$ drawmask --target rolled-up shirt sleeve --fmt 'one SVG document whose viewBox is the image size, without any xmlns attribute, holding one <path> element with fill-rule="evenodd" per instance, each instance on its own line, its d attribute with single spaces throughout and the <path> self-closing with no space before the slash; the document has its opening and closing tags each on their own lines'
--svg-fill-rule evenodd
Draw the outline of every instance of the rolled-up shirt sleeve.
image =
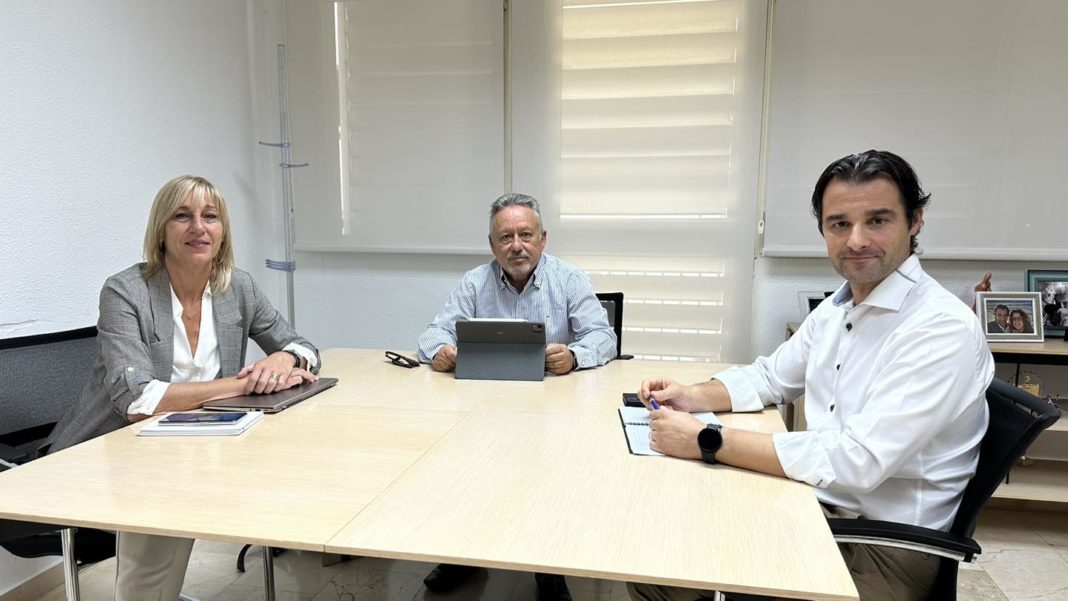
<svg viewBox="0 0 1068 601">
<path fill-rule="evenodd" d="M 139 326 L 139 313 L 131 301 L 129 292 L 119 289 L 128 284 L 115 278 L 110 278 L 101 290 L 100 297 L 97 339 L 101 358 L 104 363 L 105 375 L 104 383 L 115 412 L 125 417 L 128 413 L 130 405 L 140 398 L 151 382 L 158 381 L 147 343 L 141 337 Z"/>
<path fill-rule="evenodd" d="M 141 395 L 128 406 L 127 411 L 127 415 L 153 415 L 166 392 L 169 387 L 170 383 L 158 380 L 153 380 L 144 387 Z"/>
<path fill-rule="evenodd" d="M 727 388 L 731 402 L 732 411 L 741 412 L 759 411 L 768 406 L 792 402 L 804 392 L 808 348 L 811 344 L 812 326 L 807 320 L 795 335 L 781 345 L 769 357 L 759 357 L 752 365 L 741 367 L 732 367 L 715 375 L 714 379 L 719 380 Z"/>
</svg>

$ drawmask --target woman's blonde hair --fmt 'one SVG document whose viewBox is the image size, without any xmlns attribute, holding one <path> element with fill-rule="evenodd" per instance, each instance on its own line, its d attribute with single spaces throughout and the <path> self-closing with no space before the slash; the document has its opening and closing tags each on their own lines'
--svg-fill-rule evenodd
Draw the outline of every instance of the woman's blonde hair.
<svg viewBox="0 0 1068 601">
<path fill-rule="evenodd" d="M 186 175 L 175 178 L 164 184 L 155 197 L 149 216 L 144 239 L 144 254 L 147 264 L 143 271 L 144 278 L 151 277 L 164 268 L 165 244 L 165 230 L 167 224 L 191 195 L 195 198 L 203 199 L 217 209 L 223 228 L 223 235 L 218 252 L 213 260 L 212 269 L 209 281 L 213 295 L 225 292 L 229 286 L 234 264 L 229 217 L 225 201 L 214 185 L 202 177 Z"/>
</svg>

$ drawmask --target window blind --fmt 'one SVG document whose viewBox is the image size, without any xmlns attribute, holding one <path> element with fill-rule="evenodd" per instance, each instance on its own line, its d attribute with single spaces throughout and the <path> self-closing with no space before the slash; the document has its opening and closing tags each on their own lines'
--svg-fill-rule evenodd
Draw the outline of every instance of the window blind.
<svg viewBox="0 0 1068 601">
<path fill-rule="evenodd" d="M 625 292 L 623 351 L 641 358 L 686 361 L 742 360 L 748 351 L 750 302 L 755 222 L 755 166 L 760 104 L 759 80 L 762 58 L 751 53 L 755 43 L 762 45 L 763 20 L 752 16 L 743 0 L 647 1 L 563 0 L 554 4 L 555 15 L 533 18 L 525 11 L 510 15 L 520 45 L 531 37 L 521 30 L 532 23 L 556 25 L 544 30 L 550 41 L 542 50 L 543 61 L 560 69 L 557 77 L 534 77 L 558 84 L 548 102 L 556 106 L 549 119 L 514 111 L 517 148 L 540 126 L 558 130 L 546 146 L 554 146 L 555 166 L 541 171 L 554 181 L 541 186 L 553 192 L 558 213 L 548 248 L 587 270 L 596 290 Z M 517 182 L 538 180 L 516 163 Z M 521 63 L 513 74 L 514 81 L 526 65 Z"/>
</svg>

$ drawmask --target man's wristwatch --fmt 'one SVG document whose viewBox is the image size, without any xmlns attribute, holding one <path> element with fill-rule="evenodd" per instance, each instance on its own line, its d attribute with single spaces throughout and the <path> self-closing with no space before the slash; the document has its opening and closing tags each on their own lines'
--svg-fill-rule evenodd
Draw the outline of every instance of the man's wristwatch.
<svg viewBox="0 0 1068 601">
<path fill-rule="evenodd" d="M 710 464 L 716 463 L 715 455 L 723 445 L 722 426 L 715 424 L 708 424 L 705 428 L 700 431 L 697 437 L 703 461 Z"/>
<path fill-rule="evenodd" d="M 572 371 L 576 371 L 578 368 L 577 356 L 573 350 L 569 349 L 569 351 L 572 357 L 573 364 L 571 370 Z"/>
</svg>

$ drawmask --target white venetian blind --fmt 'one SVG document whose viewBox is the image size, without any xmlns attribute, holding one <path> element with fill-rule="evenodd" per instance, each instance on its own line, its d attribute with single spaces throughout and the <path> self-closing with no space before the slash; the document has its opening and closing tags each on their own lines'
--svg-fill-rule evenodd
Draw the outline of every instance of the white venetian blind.
<svg viewBox="0 0 1068 601">
<path fill-rule="evenodd" d="M 644 358 L 691 361 L 742 361 L 748 353 L 752 261 L 755 232 L 755 190 L 762 62 L 763 5 L 754 16 L 745 0 L 561 0 L 534 19 L 522 2 L 512 3 L 513 48 L 527 49 L 524 59 L 514 62 L 514 88 L 515 190 L 531 187 L 549 197 L 559 221 L 550 223 L 550 250 L 586 269 L 598 291 L 622 291 L 625 295 L 623 351 Z M 524 160 L 524 146 L 543 147 L 553 161 Z M 557 109 L 548 111 L 527 100 L 528 96 L 543 97 Z M 528 78 L 551 89 L 543 92 L 520 83 Z M 536 35 L 525 29 L 533 24 L 548 39 L 539 46 Z M 531 47 L 545 64 L 530 59 Z"/>
<path fill-rule="evenodd" d="M 294 136 L 302 158 L 311 158 L 312 167 L 299 173 L 295 183 L 302 207 L 297 216 L 297 245 L 300 250 L 370 251 L 369 252 L 485 252 L 485 220 L 456 215 L 485 215 L 489 202 L 504 190 L 504 65 L 502 0 L 318 0 L 295 7 L 290 33 Z M 304 13 L 318 12 L 320 44 L 329 40 L 329 48 L 306 50 L 316 44 L 314 20 Z M 301 19 L 314 22 L 306 31 L 298 28 Z"/>
</svg>

